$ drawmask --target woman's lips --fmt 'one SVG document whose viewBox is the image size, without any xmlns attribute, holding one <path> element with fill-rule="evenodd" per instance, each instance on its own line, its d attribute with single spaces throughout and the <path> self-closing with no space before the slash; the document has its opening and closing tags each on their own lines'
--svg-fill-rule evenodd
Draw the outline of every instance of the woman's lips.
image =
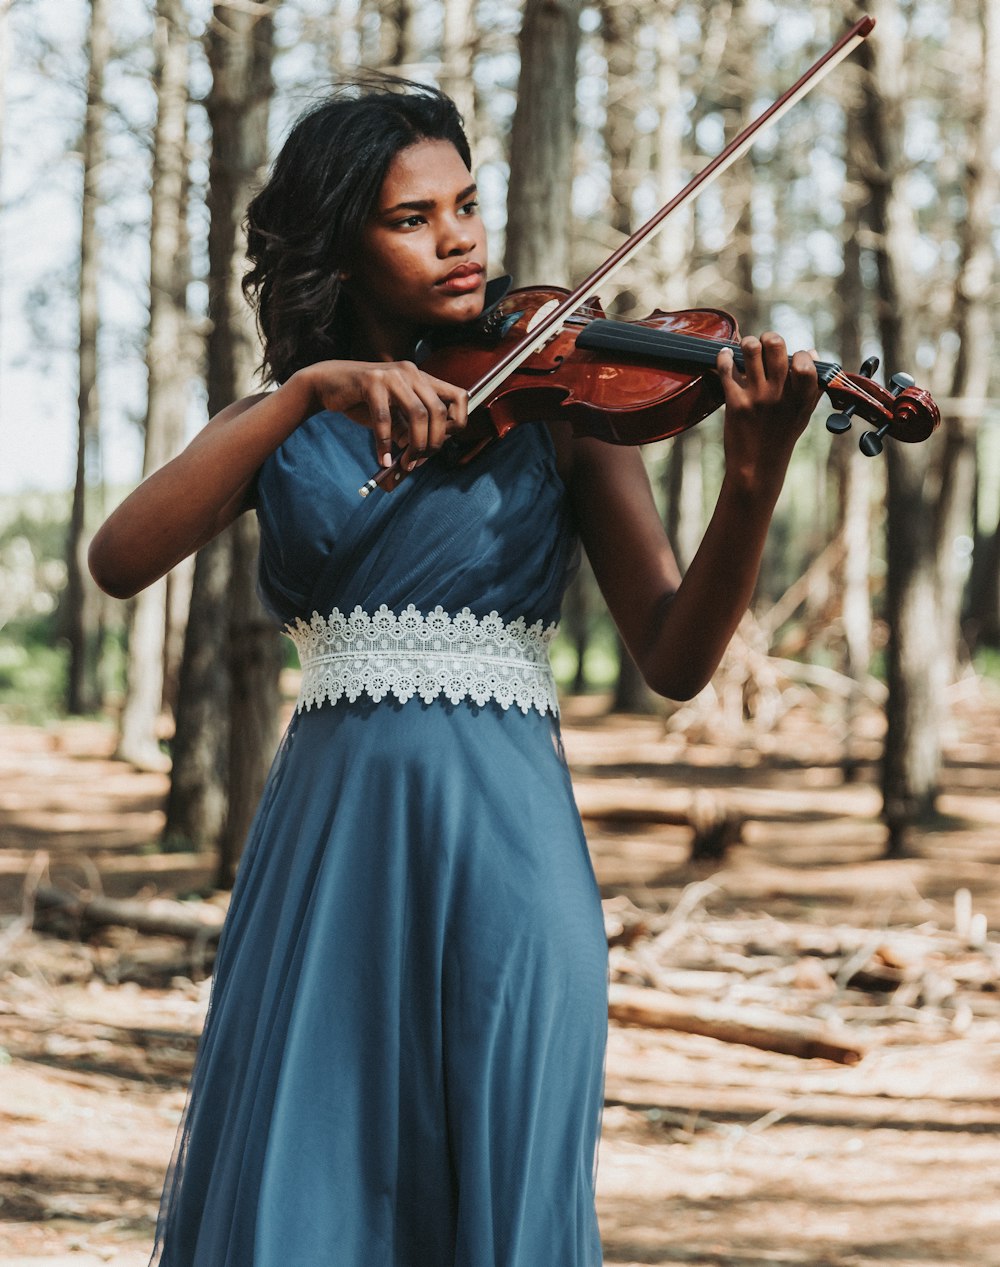
<svg viewBox="0 0 1000 1267">
<path fill-rule="evenodd" d="M 461 266 L 436 284 L 436 288 L 453 293 L 468 293 L 479 288 L 482 282 L 483 271 L 478 265 Z"/>
</svg>

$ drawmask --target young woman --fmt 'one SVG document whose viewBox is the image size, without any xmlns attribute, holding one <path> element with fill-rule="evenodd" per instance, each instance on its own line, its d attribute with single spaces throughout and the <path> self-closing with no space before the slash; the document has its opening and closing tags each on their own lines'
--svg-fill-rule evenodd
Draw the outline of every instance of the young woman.
<svg viewBox="0 0 1000 1267">
<path fill-rule="evenodd" d="M 637 451 L 573 439 L 558 419 L 520 428 L 463 468 L 428 459 L 466 423 L 466 393 L 423 372 L 408 359 L 423 332 L 472 320 L 482 311 L 488 263 L 468 147 L 452 102 L 428 88 L 387 87 L 331 98 L 296 124 L 250 213 L 248 294 L 256 300 L 271 392 L 239 401 L 215 416 L 185 451 L 136 490 L 96 535 L 90 560 L 97 582 L 117 597 L 136 593 L 253 506 L 262 526 L 259 586 L 265 603 L 298 643 L 304 671 L 299 707 L 278 753 L 240 868 L 216 964 L 212 1001 L 161 1213 L 153 1262 L 169 1267 L 589 1267 L 602 1262 L 594 1199 L 606 1031 L 606 947 L 600 902 L 562 751 L 546 647 L 581 539 L 618 627 L 651 687 L 671 697 L 689 697 L 710 678 L 752 592 L 766 532 L 792 449 L 819 395 L 812 358 L 771 335 L 743 341 L 744 374 L 722 353 L 717 367 L 725 393 L 725 478 L 703 545 L 681 581 Z M 391 494 L 358 498 L 358 487 L 400 448 L 414 473 Z"/>
</svg>

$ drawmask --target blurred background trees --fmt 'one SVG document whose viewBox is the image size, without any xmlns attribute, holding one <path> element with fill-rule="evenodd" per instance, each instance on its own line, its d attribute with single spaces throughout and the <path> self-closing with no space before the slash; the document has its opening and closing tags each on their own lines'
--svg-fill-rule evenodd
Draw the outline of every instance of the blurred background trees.
<svg viewBox="0 0 1000 1267">
<path fill-rule="evenodd" d="M 252 388 L 257 349 L 238 303 L 239 219 L 249 193 L 292 118 L 340 74 L 371 66 L 442 85 L 460 101 L 473 143 L 494 268 L 521 283 L 576 283 L 787 85 L 862 10 L 764 0 L 712 4 L 669 0 L 498 0 L 123 0 L 0 0 L 0 444 L 36 429 L 38 471 L 0 500 L 0 709 L 26 708 L 16 686 L 28 674 L 38 696 L 38 654 L 59 665 L 64 707 L 77 713 L 109 708 L 120 721 L 122 757 L 155 764 L 176 727 L 169 837 L 221 849 L 220 878 L 229 876 L 276 736 L 281 652 L 253 599 L 253 517 L 198 558 L 188 622 L 189 573 L 181 572 L 124 610 L 98 596 L 79 563 L 97 518 L 133 481 L 162 462 L 213 411 Z M 872 0 L 875 35 L 630 265 L 603 304 L 620 317 L 694 305 L 730 309 L 748 332 L 771 328 L 851 370 L 878 355 L 884 376 L 906 371 L 940 400 L 945 424 L 927 446 L 887 445 L 886 461 L 870 462 L 816 425 L 801 443 L 775 523 L 755 604 L 713 689 L 684 712 L 736 727 L 769 725 L 761 668 L 836 683 L 845 778 L 856 774 L 849 737 L 859 708 L 883 698 L 888 732 L 881 782 L 889 850 L 904 850 L 914 826 L 934 810 L 949 692 L 958 677 L 995 666 L 1000 640 L 1000 442 L 995 360 L 1000 122 L 999 0 Z M 681 562 L 690 558 L 719 481 L 718 418 L 646 455 Z M 568 686 L 609 691 L 622 707 L 648 707 L 584 571 L 571 593 L 556 665 Z M 20 247 L 43 214 L 62 228 Z M 43 429 L 41 415 L 59 415 L 62 430 Z"/>
</svg>

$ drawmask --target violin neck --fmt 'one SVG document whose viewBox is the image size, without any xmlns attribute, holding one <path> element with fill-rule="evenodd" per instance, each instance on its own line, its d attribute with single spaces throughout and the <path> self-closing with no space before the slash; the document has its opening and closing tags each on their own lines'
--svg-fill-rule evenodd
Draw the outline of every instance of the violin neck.
<svg viewBox="0 0 1000 1267">
<path fill-rule="evenodd" d="M 683 368 L 715 368 L 718 352 L 727 347 L 733 352 L 736 368 L 742 371 L 745 365 L 739 342 L 683 334 L 631 322 L 619 322 L 609 319 L 593 319 L 581 330 L 576 339 L 576 346 L 585 349 L 613 351 L 623 354 L 653 358 L 661 363 L 668 362 Z M 842 368 L 834 363 L 817 362 L 817 370 L 821 384 L 827 386 Z"/>
</svg>

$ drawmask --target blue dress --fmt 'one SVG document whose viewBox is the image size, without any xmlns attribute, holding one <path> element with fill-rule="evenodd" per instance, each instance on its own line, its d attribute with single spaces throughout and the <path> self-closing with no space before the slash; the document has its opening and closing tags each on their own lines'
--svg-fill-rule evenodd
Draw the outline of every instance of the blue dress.
<svg viewBox="0 0 1000 1267">
<path fill-rule="evenodd" d="M 429 462 L 390 494 L 356 494 L 375 466 L 372 437 L 343 417 L 323 412 L 303 423 L 260 470 L 256 499 L 261 529 L 260 591 L 270 611 L 308 647 L 352 619 L 399 634 L 437 610 L 446 654 L 461 643 L 442 686 L 419 655 L 372 679 L 369 661 L 341 657 L 336 673 L 322 657 L 278 752 L 243 855 L 215 967 L 211 1003 L 161 1208 L 152 1263 L 164 1267 L 596 1267 L 602 1261 L 594 1198 L 607 1021 L 607 950 L 599 895 L 563 757 L 558 724 L 531 674 L 502 664 L 509 630 L 531 643 L 556 617 L 578 545 L 546 427 L 521 427 L 464 469 Z M 497 673 L 477 667 L 477 637 L 499 655 Z"/>
</svg>

